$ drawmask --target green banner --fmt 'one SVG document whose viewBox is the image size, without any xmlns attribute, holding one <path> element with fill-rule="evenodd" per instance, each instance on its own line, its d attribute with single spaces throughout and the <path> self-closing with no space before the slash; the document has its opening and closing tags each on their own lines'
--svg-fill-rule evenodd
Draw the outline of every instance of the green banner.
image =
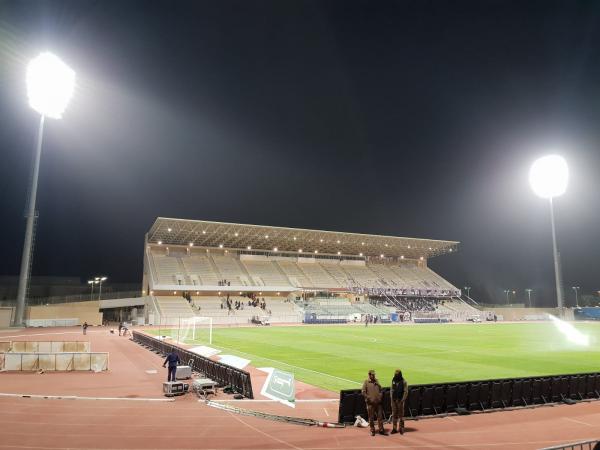
<svg viewBox="0 0 600 450">
<path fill-rule="evenodd" d="M 262 369 L 269 373 L 261 392 L 262 395 L 274 400 L 280 401 L 288 406 L 295 407 L 295 385 L 294 374 L 286 372 L 273 368 L 268 368 L 266 369 Z"/>
</svg>

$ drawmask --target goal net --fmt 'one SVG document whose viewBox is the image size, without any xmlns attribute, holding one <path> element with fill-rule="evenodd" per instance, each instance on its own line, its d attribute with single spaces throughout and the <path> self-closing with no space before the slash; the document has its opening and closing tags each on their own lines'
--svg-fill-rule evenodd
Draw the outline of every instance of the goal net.
<svg viewBox="0 0 600 450">
<path fill-rule="evenodd" d="M 198 316 L 190 318 L 182 318 L 179 327 L 173 331 L 174 336 L 171 336 L 180 343 L 187 344 L 212 344 L 212 335 L 213 323 L 211 317 L 205 317 Z"/>
</svg>

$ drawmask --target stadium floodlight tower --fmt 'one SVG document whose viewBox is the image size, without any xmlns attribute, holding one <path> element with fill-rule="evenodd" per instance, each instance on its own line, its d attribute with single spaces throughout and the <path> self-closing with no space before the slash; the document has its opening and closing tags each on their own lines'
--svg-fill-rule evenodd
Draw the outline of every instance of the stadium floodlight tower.
<svg viewBox="0 0 600 450">
<path fill-rule="evenodd" d="M 563 157 L 554 154 L 542 157 L 536 160 L 531 167 L 529 174 L 529 181 L 532 189 L 536 195 L 549 200 L 550 208 L 553 249 L 557 302 L 557 306 L 561 315 L 563 311 L 563 297 L 558 249 L 557 245 L 555 224 L 553 199 L 565 193 L 568 185 L 569 175 L 568 165 Z"/>
<path fill-rule="evenodd" d="M 61 118 L 73 94 L 75 86 L 75 72 L 56 56 L 48 52 L 43 52 L 28 64 L 26 75 L 27 93 L 30 106 L 40 114 L 40 118 L 37 139 L 36 149 L 27 209 L 25 238 L 22 256 L 15 319 L 15 325 L 19 326 L 23 325 L 26 297 L 32 260 L 32 245 L 36 212 L 36 201 L 44 122 L 46 117 L 57 119 Z"/>
</svg>

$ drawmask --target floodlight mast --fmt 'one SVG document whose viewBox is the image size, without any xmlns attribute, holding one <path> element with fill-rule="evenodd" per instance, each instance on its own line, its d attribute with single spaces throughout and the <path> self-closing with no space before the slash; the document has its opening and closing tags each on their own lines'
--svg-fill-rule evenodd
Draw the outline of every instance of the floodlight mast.
<svg viewBox="0 0 600 450">
<path fill-rule="evenodd" d="M 566 161 L 560 155 L 549 155 L 540 158 L 534 162 L 530 170 L 529 179 L 532 190 L 540 197 L 549 199 L 550 208 L 555 276 L 557 302 L 557 306 L 561 315 L 563 314 L 563 294 L 559 256 L 556 235 L 553 198 L 564 194 L 568 185 L 569 173 Z"/>
<path fill-rule="evenodd" d="M 45 117 L 60 119 L 70 100 L 74 91 L 75 81 L 75 72 L 53 54 L 46 52 L 33 59 L 28 65 L 26 77 L 28 98 L 30 106 L 40 114 L 35 156 L 28 202 L 26 221 L 26 230 L 21 263 L 14 326 L 22 326 L 24 317 L 26 297 L 32 263 L 33 250 L 32 246 L 36 214 L 36 202 L 43 133 Z"/>
</svg>

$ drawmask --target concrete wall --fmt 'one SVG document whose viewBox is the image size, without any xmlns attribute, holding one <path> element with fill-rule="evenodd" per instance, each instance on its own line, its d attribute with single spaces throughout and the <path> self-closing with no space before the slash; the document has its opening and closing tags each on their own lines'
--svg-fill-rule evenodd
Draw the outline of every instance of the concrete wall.
<svg viewBox="0 0 600 450">
<path fill-rule="evenodd" d="M 99 310 L 99 301 L 86 301 L 88 302 L 66 303 L 49 305 L 35 306 L 27 307 L 26 319 L 49 319 L 72 318 L 79 318 L 79 324 L 86 322 L 90 325 L 102 325 L 102 314 Z"/>
<path fill-rule="evenodd" d="M 14 308 L 10 307 L 4 307 L 0 308 L 0 328 L 6 328 L 10 327 L 14 313 Z"/>
<path fill-rule="evenodd" d="M 537 316 L 547 314 L 551 314 L 557 317 L 561 317 L 558 308 L 507 308 L 499 307 L 491 308 L 485 307 L 485 311 L 490 311 L 498 316 L 502 316 L 504 321 L 516 321 L 525 320 L 526 316 Z M 573 320 L 573 313 L 571 309 L 565 309 L 565 313 L 564 318 L 568 320 Z"/>
</svg>

